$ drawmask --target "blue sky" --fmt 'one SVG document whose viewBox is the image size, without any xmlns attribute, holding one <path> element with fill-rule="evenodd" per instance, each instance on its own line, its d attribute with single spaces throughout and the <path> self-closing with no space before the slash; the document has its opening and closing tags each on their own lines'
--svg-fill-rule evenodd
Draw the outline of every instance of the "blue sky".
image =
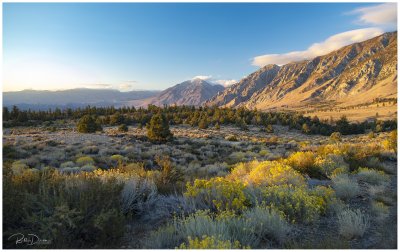
<svg viewBox="0 0 400 252">
<path fill-rule="evenodd" d="M 80 87 L 97 88 L 115 88 L 123 91 L 139 89 L 163 89 L 196 76 L 221 84 L 230 84 L 255 71 L 261 66 L 271 63 L 281 64 L 326 53 L 338 46 L 366 39 L 389 30 L 397 30 L 393 20 L 398 18 L 395 4 L 387 5 L 380 3 L 357 4 L 343 3 L 322 4 L 314 3 L 251 3 L 154 3 L 150 4 L 136 3 L 3 3 L 3 91 L 29 89 L 64 89 Z"/>
</svg>

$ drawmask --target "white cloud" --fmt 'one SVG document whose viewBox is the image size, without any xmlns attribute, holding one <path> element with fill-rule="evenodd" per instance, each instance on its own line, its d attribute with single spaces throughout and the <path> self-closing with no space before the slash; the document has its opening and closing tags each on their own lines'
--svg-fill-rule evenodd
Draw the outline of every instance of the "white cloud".
<svg viewBox="0 0 400 252">
<path fill-rule="evenodd" d="M 197 79 L 205 80 L 209 80 L 213 77 L 210 75 L 197 75 L 199 76 L 194 76 L 192 79 L 192 80 Z"/>
<path fill-rule="evenodd" d="M 352 14 L 356 14 L 360 15 L 358 19 L 358 21 L 364 24 L 381 25 L 397 25 L 397 3 L 384 3 L 378 5 L 367 7 L 359 8 L 351 12 Z"/>
<path fill-rule="evenodd" d="M 88 88 L 94 88 L 107 89 L 112 88 L 112 85 L 111 84 L 101 83 L 95 83 L 91 84 L 82 84 L 83 87 Z"/>
<path fill-rule="evenodd" d="M 287 53 L 281 54 L 269 54 L 258 56 L 253 58 L 252 64 L 261 67 L 270 64 L 274 64 L 281 65 L 293 62 L 312 58 L 329 53 L 342 47 L 350 44 L 363 41 L 382 34 L 384 31 L 379 28 L 365 28 L 345 32 L 334 35 L 322 42 L 313 44 L 307 49 L 303 51 L 295 51 Z"/>
<path fill-rule="evenodd" d="M 192 80 L 199 79 L 206 81 L 211 84 L 217 84 L 222 85 L 226 87 L 231 85 L 237 83 L 237 80 L 231 79 L 216 79 L 211 76 L 213 75 L 200 75 L 192 78 Z"/>
<path fill-rule="evenodd" d="M 224 87 L 230 86 L 238 82 L 237 81 L 237 80 L 232 79 L 230 80 L 216 80 L 213 82 L 224 86 L 226 86 Z"/>
<path fill-rule="evenodd" d="M 119 85 L 118 88 L 120 91 L 130 91 L 133 87 L 131 84 L 127 83 L 123 83 Z"/>
</svg>

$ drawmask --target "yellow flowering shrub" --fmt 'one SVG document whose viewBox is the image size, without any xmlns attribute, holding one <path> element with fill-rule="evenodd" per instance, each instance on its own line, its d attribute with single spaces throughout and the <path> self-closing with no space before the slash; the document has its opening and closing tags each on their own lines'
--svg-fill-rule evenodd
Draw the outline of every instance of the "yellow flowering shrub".
<svg viewBox="0 0 400 252">
<path fill-rule="evenodd" d="M 288 184 L 299 186 L 305 185 L 305 180 L 303 176 L 289 166 L 285 164 L 274 161 L 268 161 L 260 162 L 254 161 L 249 163 L 244 164 L 240 164 L 234 168 L 228 178 L 235 180 L 239 180 L 246 184 L 251 184 L 257 186 L 266 186 Z"/>
<path fill-rule="evenodd" d="M 197 238 L 193 239 L 190 237 L 188 237 L 188 243 L 182 243 L 179 248 L 180 249 L 250 249 L 250 247 L 243 247 L 241 246 L 239 241 L 234 241 L 233 244 L 230 240 L 224 241 L 216 239 L 214 236 L 203 236 L 201 239 Z"/>
<path fill-rule="evenodd" d="M 208 180 L 196 179 L 193 184 L 187 183 L 187 190 L 184 196 L 195 198 L 208 204 L 218 211 L 232 210 L 235 211 L 241 211 L 247 208 L 248 204 L 248 201 L 245 196 L 244 190 L 246 186 L 239 181 L 234 181 L 221 177 L 216 177 Z"/>
<path fill-rule="evenodd" d="M 290 184 L 300 186 L 305 184 L 304 178 L 301 174 L 294 170 L 290 166 L 274 161 L 266 161 L 258 164 L 251 170 L 249 174 L 246 182 L 248 182 L 258 186 L 262 185 L 266 186 L 275 185 Z"/>
<path fill-rule="evenodd" d="M 286 163 L 292 167 L 299 172 L 307 174 L 312 177 L 320 177 L 321 173 L 317 166 L 315 164 L 315 154 L 309 151 L 305 152 L 296 152 L 294 153 L 286 159 Z"/>
<path fill-rule="evenodd" d="M 324 197 L 312 192 L 305 187 L 296 187 L 289 185 L 282 185 L 280 186 L 276 186 L 266 187 L 263 193 L 265 204 L 270 206 L 284 213 L 285 216 L 288 221 L 293 223 L 300 222 L 309 223 L 314 221 L 318 218 L 320 214 L 324 213 L 326 206 L 326 202 Z"/>
<path fill-rule="evenodd" d="M 333 175 L 331 174 L 338 174 L 343 172 L 347 172 L 349 169 L 349 165 L 344 161 L 343 157 L 339 155 L 329 154 L 328 155 L 323 157 L 321 156 L 317 156 L 315 160 L 315 164 L 321 171 L 326 177 L 329 177 Z"/>
<path fill-rule="evenodd" d="M 240 163 L 235 166 L 227 177 L 228 178 L 232 180 L 246 181 L 245 180 L 246 178 L 250 172 L 259 162 L 257 161 L 252 161 L 250 162 Z"/>
</svg>

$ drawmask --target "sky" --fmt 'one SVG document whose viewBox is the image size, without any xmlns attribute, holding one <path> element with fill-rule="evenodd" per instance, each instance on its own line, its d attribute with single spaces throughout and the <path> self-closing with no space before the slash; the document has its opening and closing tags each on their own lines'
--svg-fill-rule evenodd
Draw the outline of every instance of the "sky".
<svg viewBox="0 0 400 252">
<path fill-rule="evenodd" d="M 281 65 L 294 61 L 308 59 L 328 53 L 343 46 L 368 39 L 388 31 L 397 30 L 397 3 L 3 3 L 3 91 L 17 91 L 26 89 L 43 90 L 61 90 L 75 88 L 110 88 L 122 91 L 139 90 L 161 90 L 190 79 L 199 78 L 227 86 L 232 84 L 263 66 L 269 64 Z"/>
</svg>

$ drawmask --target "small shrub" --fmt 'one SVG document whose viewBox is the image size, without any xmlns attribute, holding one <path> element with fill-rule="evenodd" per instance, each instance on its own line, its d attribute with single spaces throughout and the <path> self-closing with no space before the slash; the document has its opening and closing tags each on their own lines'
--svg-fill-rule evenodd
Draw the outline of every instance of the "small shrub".
<svg viewBox="0 0 400 252">
<path fill-rule="evenodd" d="M 360 167 L 357 172 L 357 176 L 358 180 L 366 182 L 372 185 L 383 185 L 389 183 L 390 177 L 384 173 L 385 172 L 374 170 L 375 169 L 362 168 Z"/>
<path fill-rule="evenodd" d="M 343 239 L 339 236 L 333 237 L 329 235 L 330 236 L 323 237 L 322 240 L 320 239 L 307 240 L 301 239 L 298 241 L 290 241 L 286 243 L 285 244 L 285 249 L 305 250 L 307 249 L 311 250 L 326 249 L 337 249 L 335 250 L 342 249 L 351 249 L 349 241 Z"/>
<path fill-rule="evenodd" d="M 325 157 L 318 156 L 315 160 L 315 165 L 318 166 L 321 171 L 326 177 L 330 177 L 334 174 L 344 173 L 348 171 L 349 170 L 349 166 L 344 160 L 342 156 L 333 154 L 330 154 Z"/>
<path fill-rule="evenodd" d="M 128 132 L 128 126 L 127 128 L 126 124 L 121 124 L 120 126 L 119 124 L 118 131 L 123 132 Z"/>
<path fill-rule="evenodd" d="M 93 165 L 95 163 L 92 157 L 86 156 L 82 156 L 84 157 L 80 157 L 76 160 L 76 164 L 79 166 L 89 165 Z"/>
<path fill-rule="evenodd" d="M 351 178 L 346 174 L 340 174 L 332 178 L 333 186 L 337 196 L 342 199 L 347 200 L 355 197 L 359 195 L 360 191 L 359 185 L 358 184 L 356 180 Z"/>
<path fill-rule="evenodd" d="M 244 161 L 246 158 L 246 153 L 242 152 L 233 152 L 229 155 L 230 163 L 235 163 Z"/>
<path fill-rule="evenodd" d="M 339 132 L 334 132 L 330 135 L 330 139 L 335 142 L 340 142 L 342 137 L 341 133 Z"/>
<path fill-rule="evenodd" d="M 18 175 L 23 173 L 26 170 L 30 168 L 24 163 L 20 161 L 16 161 L 12 163 L 11 169 L 14 175 Z"/>
<path fill-rule="evenodd" d="M 374 139 L 376 137 L 374 132 L 372 131 L 368 133 L 368 138 L 370 139 Z"/>
<path fill-rule="evenodd" d="M 81 171 L 86 172 L 92 172 L 97 169 L 94 165 L 90 164 L 87 164 L 83 166 L 80 168 Z"/>
<path fill-rule="evenodd" d="M 111 161 L 114 168 L 121 166 L 122 166 L 124 159 L 125 158 L 121 155 L 117 154 L 113 155 L 110 158 Z"/>
<path fill-rule="evenodd" d="M 76 164 L 72 161 L 68 161 L 63 163 L 60 165 L 60 168 L 74 167 L 75 165 Z"/>
<path fill-rule="evenodd" d="M 97 215 L 93 220 L 93 226 L 99 230 L 99 234 L 98 241 L 99 245 L 102 245 L 102 247 L 114 247 L 113 244 L 116 244 L 123 236 L 125 232 L 125 221 L 124 217 L 121 212 L 115 209 L 103 209 L 102 212 Z"/>
<path fill-rule="evenodd" d="M 122 212 L 125 214 L 133 214 L 140 215 L 147 211 L 151 211 L 151 207 L 154 205 L 158 198 L 157 189 L 153 181 L 142 179 L 136 178 L 132 178 L 124 182 L 124 186 L 121 195 L 121 202 Z"/>
<path fill-rule="evenodd" d="M 207 211 L 198 211 L 185 218 L 179 219 L 175 219 L 170 223 L 151 234 L 149 238 L 145 243 L 147 248 L 173 248 L 183 244 L 189 245 L 188 240 L 198 238 L 199 242 L 204 237 L 213 237 L 217 240 L 222 241 L 228 241 L 232 244 L 238 243 L 245 248 L 258 248 L 262 241 L 274 241 L 281 242 L 285 239 L 286 235 L 290 228 L 289 226 L 279 213 L 272 209 L 259 207 L 245 212 L 240 217 L 230 212 L 224 212 L 214 217 Z M 213 244 L 207 244 L 211 248 Z"/>
<path fill-rule="evenodd" d="M 227 140 L 230 141 L 238 141 L 238 139 L 236 135 L 230 135 L 224 138 Z"/>
<path fill-rule="evenodd" d="M 186 218 L 180 220 L 178 226 L 179 230 L 185 238 L 190 237 L 201 237 L 204 235 L 213 236 L 224 240 L 229 239 L 229 231 L 227 226 L 224 222 L 220 221 L 214 219 L 210 216 L 208 211 L 198 211 Z"/>
<path fill-rule="evenodd" d="M 146 249 L 172 249 L 177 247 L 186 238 L 181 230 L 179 230 L 178 222 L 175 218 L 172 223 L 161 227 L 155 231 L 151 232 L 148 238 L 149 239 L 144 240 L 143 243 L 143 247 Z"/>
<path fill-rule="evenodd" d="M 343 211 L 338 214 L 338 216 L 339 234 L 343 237 L 347 239 L 357 238 L 358 237 L 362 237 L 369 226 L 369 216 L 364 214 L 358 209 L 353 211 L 354 210 L 348 209 L 344 209 Z"/>
<path fill-rule="evenodd" d="M 308 192 L 312 195 L 314 195 L 322 198 L 324 202 L 323 207 L 324 205 L 324 212 L 332 214 L 333 213 L 337 213 L 338 210 L 342 209 L 344 205 L 342 201 L 336 197 L 336 193 L 335 192 L 332 188 L 323 186 L 317 186 Z"/>
<path fill-rule="evenodd" d="M 70 174 L 75 174 L 81 172 L 81 168 L 79 167 L 64 167 L 66 168 L 61 168 L 60 171 L 61 173 Z"/>
<path fill-rule="evenodd" d="M 156 160 L 155 160 L 160 167 L 161 168 L 160 175 L 156 180 L 156 182 L 159 192 L 164 193 L 169 193 L 173 191 L 177 188 L 179 184 L 182 180 L 183 175 L 181 171 L 175 166 L 173 164 L 170 157 L 166 155 L 162 155 L 164 156 L 156 156 Z"/>
<path fill-rule="evenodd" d="M 261 240 L 266 239 L 271 239 L 277 241 L 281 243 L 284 242 L 290 229 L 290 227 L 281 214 L 271 208 L 261 207 L 257 207 L 250 209 L 243 213 L 243 218 L 250 222 L 254 228 L 254 232 Z"/>
<path fill-rule="evenodd" d="M 373 200 L 382 202 L 387 205 L 394 205 L 396 204 L 397 194 L 388 190 L 387 189 L 387 184 L 383 184 L 385 185 L 380 185 L 374 186 L 372 185 L 368 187 L 368 192 L 370 196 Z"/>
<path fill-rule="evenodd" d="M 222 241 L 217 239 L 213 236 L 210 237 L 205 235 L 201 239 L 197 238 L 193 239 L 190 236 L 188 239 L 188 244 L 184 243 L 182 243 L 179 247 L 179 249 L 242 249 L 240 248 L 246 249 L 246 247 L 242 247 L 238 241 L 232 242 L 228 240 L 226 241 Z"/>
<path fill-rule="evenodd" d="M 82 152 L 85 154 L 95 154 L 99 153 L 99 147 L 94 145 L 90 145 L 92 146 L 87 146 L 82 149 Z"/>
<path fill-rule="evenodd" d="M 259 155 L 265 157 L 266 156 L 271 152 L 267 151 L 269 150 L 263 149 L 259 151 Z"/>
<path fill-rule="evenodd" d="M 266 133 L 273 133 L 274 131 L 273 126 L 270 124 L 268 124 L 265 129 Z"/>
<path fill-rule="evenodd" d="M 373 214 L 374 214 L 375 219 L 378 224 L 382 224 L 382 222 L 389 217 L 389 207 L 384 204 L 384 203 L 376 201 L 373 201 L 371 205 L 371 209 Z"/>
<path fill-rule="evenodd" d="M 388 138 L 382 141 L 382 146 L 383 144 L 384 149 L 391 151 L 391 150 L 397 153 L 397 130 L 395 130 L 391 132 Z"/>
</svg>

